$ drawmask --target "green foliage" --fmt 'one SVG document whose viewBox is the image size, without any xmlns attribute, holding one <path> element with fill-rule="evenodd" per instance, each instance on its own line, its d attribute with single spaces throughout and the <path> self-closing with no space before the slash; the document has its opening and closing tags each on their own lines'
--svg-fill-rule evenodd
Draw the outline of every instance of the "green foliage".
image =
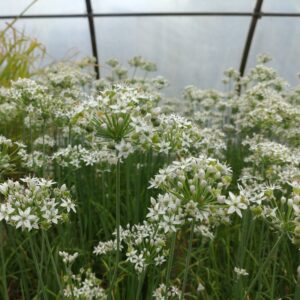
<svg viewBox="0 0 300 300">
<path fill-rule="evenodd" d="M 24 32 L 19 32 L 14 26 L 18 19 L 18 17 L 6 25 L 6 27 L 0 31 L 0 86 L 10 86 L 11 80 L 16 80 L 19 78 L 24 78 L 33 76 L 34 68 L 38 60 L 44 56 L 45 52 L 45 47 L 40 42 L 25 35 Z M 20 13 L 20 17 L 33 6 L 38 0 L 34 0 Z"/>
<path fill-rule="evenodd" d="M 45 48 L 43 47 L 41 43 L 34 39 L 29 38 L 22 32 L 20 32 L 15 28 L 8 24 L 6 28 L 0 32 L 0 85 L 9 87 L 11 80 L 16 80 L 19 78 L 24 78 L 29 77 L 33 74 L 34 70 L 34 66 L 37 62 L 38 58 L 43 56 L 45 52 Z"/>
<path fill-rule="evenodd" d="M 155 71 L 155 66 L 138 56 L 128 61 L 133 70 L 124 71 L 115 59 L 108 62 L 112 72 L 106 79 L 96 80 L 90 70 L 91 60 L 50 66 L 36 79 L 19 79 L 1 90 L 0 99 L 1 130 L 7 137 L 0 136 L 0 299 L 203 299 L 246 299 L 299 299 L 300 190 L 299 127 L 300 122 L 299 89 L 288 90 L 275 71 L 260 63 L 243 78 L 234 70 L 227 71 L 225 83 L 229 85 L 228 92 L 204 91 L 191 86 L 185 90 L 183 104 L 186 110 L 182 112 L 173 111 L 175 106 L 165 106 L 166 101 L 156 80 L 136 77 L 136 73 Z M 31 207 L 30 214 L 38 210 L 37 219 L 32 216 L 23 221 L 18 217 Z M 52 196 L 50 179 L 62 188 L 62 193 Z M 20 178 L 27 175 L 49 180 L 27 180 L 28 190 Z M 66 198 L 76 199 L 75 213 Z M 32 182 L 47 183 L 43 190 L 35 186 Z M 63 207 L 64 211 L 56 222 L 55 216 Z M 18 121 L 22 125 L 12 130 L 12 125 Z M 263 57 L 260 62 L 266 64 L 267 58 Z M 23 202 L 17 205 L 18 198 Z"/>
</svg>

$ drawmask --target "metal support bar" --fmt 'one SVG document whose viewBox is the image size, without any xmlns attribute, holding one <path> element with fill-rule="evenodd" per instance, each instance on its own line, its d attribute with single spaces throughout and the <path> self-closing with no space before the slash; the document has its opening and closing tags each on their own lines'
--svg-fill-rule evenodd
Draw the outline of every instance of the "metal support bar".
<svg viewBox="0 0 300 300">
<path fill-rule="evenodd" d="M 254 10 L 253 14 L 248 33 L 243 52 L 240 66 L 239 71 L 241 76 L 243 76 L 245 71 L 246 66 L 250 50 L 254 34 L 257 22 L 261 15 L 261 9 L 263 2 L 263 0 L 257 0 Z"/>
<path fill-rule="evenodd" d="M 96 78 L 98 79 L 100 78 L 99 63 L 98 53 L 97 48 L 96 38 L 95 31 L 94 21 L 92 9 L 91 0 L 86 0 L 86 4 L 87 14 L 89 24 L 89 28 L 91 40 L 92 50 L 93 55 L 95 58 L 95 65 L 94 70 L 95 68 Z"/>
<path fill-rule="evenodd" d="M 12 15 L 0 16 L 0 19 L 12 19 L 16 18 L 23 19 L 56 18 L 74 18 L 97 17 L 173 17 L 180 16 L 185 17 L 208 16 L 231 17 L 251 17 L 257 19 L 261 17 L 300 17 L 300 13 L 276 13 L 254 12 L 167 12 L 161 13 L 157 12 L 141 13 L 143 12 L 137 13 L 95 13 L 89 12 L 91 13 L 71 14 L 50 14 L 28 15 L 21 15 L 23 16 L 16 15 Z"/>
</svg>

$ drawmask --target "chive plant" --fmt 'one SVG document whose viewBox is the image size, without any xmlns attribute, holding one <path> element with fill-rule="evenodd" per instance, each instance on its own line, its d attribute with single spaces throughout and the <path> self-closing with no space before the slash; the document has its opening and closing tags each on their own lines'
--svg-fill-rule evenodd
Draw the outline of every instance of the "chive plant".
<svg viewBox="0 0 300 300">
<path fill-rule="evenodd" d="M 161 91 L 168 82 L 161 77 L 150 77 L 150 73 L 156 71 L 156 66 L 140 57 L 131 58 L 128 71 L 115 58 L 106 62 L 111 72 L 106 78 L 95 80 L 92 70 L 93 61 L 88 59 L 72 64 L 60 63 L 49 66 L 37 78 L 12 80 L 10 88 L 0 88 L 0 299 L 250 299 L 299 299 L 300 187 L 299 125 L 300 121 L 299 88 L 288 89 L 285 81 L 272 69 L 267 66 L 269 57 L 260 56 L 256 67 L 243 77 L 234 69 L 226 70 L 224 81 L 226 93 L 189 86 L 185 89 L 181 101 L 171 103 Z"/>
</svg>

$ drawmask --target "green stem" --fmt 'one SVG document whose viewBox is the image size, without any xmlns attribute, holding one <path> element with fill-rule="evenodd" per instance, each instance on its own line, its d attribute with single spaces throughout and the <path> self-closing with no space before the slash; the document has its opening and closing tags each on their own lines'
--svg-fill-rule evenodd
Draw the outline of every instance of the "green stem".
<svg viewBox="0 0 300 300">
<path fill-rule="evenodd" d="M 47 232 L 44 232 L 44 229 L 42 233 L 44 238 L 46 242 L 46 245 L 48 249 L 50 256 L 51 262 L 53 266 L 54 271 L 59 288 L 59 295 L 62 291 L 62 286 L 60 280 L 59 274 L 58 273 L 57 266 L 55 262 L 53 254 L 49 240 Z"/>
<path fill-rule="evenodd" d="M 39 264 L 40 266 L 44 266 L 44 261 L 45 245 L 45 241 L 43 237 L 43 233 L 42 236 L 42 241 L 41 250 L 40 254 L 41 252 L 40 259 L 40 264 Z M 38 289 L 39 291 L 40 287 L 41 281 L 40 283 L 39 281 Z M 45 279 L 46 283 L 47 285 L 47 279 Z M 47 265 L 46 268 L 47 270 Z"/>
<path fill-rule="evenodd" d="M 174 254 L 175 250 L 176 236 L 176 232 L 174 232 L 172 236 L 171 245 L 169 256 L 167 268 L 166 277 L 166 294 L 165 296 L 167 300 L 167 292 L 169 287 L 171 274 L 171 271 L 173 263 Z"/>
<path fill-rule="evenodd" d="M 275 294 L 276 278 L 277 261 L 278 255 L 278 248 L 277 248 L 274 254 L 275 258 L 275 262 L 274 263 L 272 276 L 271 287 L 271 293 L 270 297 L 272 297 L 269 299 L 274 299 L 276 298 L 274 294 Z"/>
<path fill-rule="evenodd" d="M 35 160 L 33 152 L 34 151 L 33 146 L 33 139 L 32 126 L 31 117 L 29 117 L 30 129 L 30 150 L 32 154 L 32 161 L 33 167 L 33 171 L 36 172 L 35 167 Z"/>
<path fill-rule="evenodd" d="M 188 251 L 186 257 L 185 265 L 184 276 L 182 290 L 181 296 L 181 300 L 185 299 L 184 298 L 184 295 L 187 281 L 189 268 L 191 256 L 192 246 L 192 244 L 194 232 L 195 219 L 194 218 L 191 227 L 191 229 L 189 237 L 188 246 Z"/>
<path fill-rule="evenodd" d="M 112 290 L 117 277 L 119 261 L 120 259 L 120 159 L 118 159 L 116 167 L 116 234 L 117 244 L 116 255 L 115 266 L 113 275 L 110 287 L 108 296 L 109 298 L 107 299 L 111 299 L 112 295 Z"/>
<path fill-rule="evenodd" d="M 46 161 L 45 146 L 45 130 L 46 122 L 44 118 L 43 123 L 43 130 L 42 128 L 43 133 L 42 131 L 43 137 L 43 163 L 42 172 L 42 176 L 45 177 L 45 172 L 47 163 Z"/>
<path fill-rule="evenodd" d="M 259 278 L 272 257 L 276 251 L 281 241 L 284 236 L 284 233 L 282 233 L 277 240 L 273 247 L 269 253 L 267 257 L 261 265 L 255 277 L 252 281 L 247 290 L 246 295 L 250 295 L 249 294 L 251 290 L 254 286 L 256 282 Z"/>
<path fill-rule="evenodd" d="M 1 246 L 0 244 L 1 263 L 2 267 L 1 266 L 2 274 L 2 278 L 3 290 L 4 300 L 9 300 L 8 292 L 7 287 L 6 269 L 6 265 L 4 257 L 5 257 L 4 254 L 3 247 L 4 249 L 4 244 L 3 242 Z M 2 243 L 4 239 L 2 236 Z M 1 231 L 0 233 L 2 233 Z"/>
<path fill-rule="evenodd" d="M 20 283 L 22 296 L 22 299 L 30 299 L 29 292 L 29 286 L 28 282 L 29 280 L 27 272 L 27 267 L 24 263 L 24 255 L 27 259 L 27 251 L 23 248 L 23 244 L 27 243 L 28 238 L 27 238 L 20 243 L 18 242 L 16 231 L 11 229 L 8 227 L 6 228 L 8 235 L 8 240 L 10 241 L 12 249 L 14 249 L 14 250 L 8 260 L 13 256 L 16 255 L 17 265 L 20 271 L 21 275 Z"/>
<path fill-rule="evenodd" d="M 145 276 L 146 272 L 146 267 L 140 275 L 139 274 L 138 282 L 138 286 L 136 296 L 136 300 L 139 300 L 140 299 L 140 295 L 144 281 Z"/>
<path fill-rule="evenodd" d="M 44 298 L 44 299 L 48 299 L 47 295 L 45 291 L 45 287 L 42 276 L 41 270 L 39 266 L 38 260 L 36 254 L 32 240 L 32 236 L 30 235 L 29 235 L 29 241 L 32 254 L 34 262 L 35 267 L 38 275 L 39 283 L 41 283 L 42 287 L 42 291 Z"/>
</svg>

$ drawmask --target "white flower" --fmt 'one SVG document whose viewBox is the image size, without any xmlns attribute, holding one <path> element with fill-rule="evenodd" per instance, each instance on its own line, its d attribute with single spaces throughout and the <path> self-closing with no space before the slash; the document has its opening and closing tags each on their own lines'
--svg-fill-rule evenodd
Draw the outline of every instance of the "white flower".
<svg viewBox="0 0 300 300">
<path fill-rule="evenodd" d="M 154 258 L 155 265 L 158 266 L 163 264 L 166 260 L 164 256 L 158 256 Z"/>
<path fill-rule="evenodd" d="M 72 254 L 69 253 L 64 251 L 59 251 L 59 256 L 61 256 L 63 260 L 64 263 L 68 264 L 72 264 L 78 256 L 79 255 L 78 252 L 76 252 Z"/>
<path fill-rule="evenodd" d="M 205 290 L 205 287 L 204 286 L 200 281 L 197 288 L 197 292 L 201 292 Z"/>
<path fill-rule="evenodd" d="M 164 230 L 165 233 L 172 232 L 176 232 L 176 225 L 179 225 L 183 223 L 183 220 L 182 220 L 180 215 L 175 215 L 167 216 L 169 215 L 164 215 L 162 220 L 161 221 L 159 225 L 160 228 Z"/>
<path fill-rule="evenodd" d="M 136 271 L 140 273 L 144 270 L 146 266 L 145 259 L 143 253 L 138 254 L 137 251 L 132 249 L 126 253 L 127 259 L 127 260 L 133 264 Z"/>
<path fill-rule="evenodd" d="M 236 212 L 241 218 L 242 216 L 241 210 L 243 210 L 248 209 L 246 204 L 242 202 L 242 198 L 239 194 L 239 196 L 234 195 L 232 192 L 229 192 L 229 195 L 230 199 L 226 199 L 225 202 L 229 207 L 227 212 L 229 213 L 227 214 L 232 214 Z"/>
<path fill-rule="evenodd" d="M 180 299 L 182 292 L 175 286 L 169 286 L 168 290 L 166 289 L 166 285 L 164 284 L 160 284 L 158 288 L 153 292 L 153 295 L 154 299 L 159 300 L 172 299 Z"/>
<path fill-rule="evenodd" d="M 59 213 L 58 209 L 52 208 L 53 209 L 49 209 L 42 215 L 44 219 L 45 219 L 50 223 L 52 223 L 57 224 L 58 222 L 61 217 L 59 214 Z"/>
<path fill-rule="evenodd" d="M 0 184 L 0 194 L 1 192 L 4 196 L 7 192 L 9 187 L 8 183 L 4 182 L 6 183 Z"/>
<path fill-rule="evenodd" d="M 59 205 L 62 207 L 66 208 L 66 209 L 68 213 L 72 210 L 74 212 L 76 212 L 75 204 L 74 203 L 71 199 L 67 198 L 68 199 L 64 199 L 60 200 L 63 202 Z"/>
<path fill-rule="evenodd" d="M 244 269 L 237 267 L 236 268 L 235 266 L 234 271 L 237 275 L 238 277 L 243 276 L 247 276 L 249 275 L 247 271 Z"/>
<path fill-rule="evenodd" d="M 22 227 L 22 230 L 27 229 L 30 231 L 33 228 L 38 228 L 37 221 L 38 221 L 38 217 L 35 216 L 30 214 L 31 212 L 31 208 L 29 207 L 24 210 L 20 209 L 18 209 L 18 215 L 16 215 L 12 216 L 12 220 L 16 222 L 16 228 Z"/>
<path fill-rule="evenodd" d="M 134 153 L 134 148 L 131 143 L 127 142 L 123 139 L 122 139 L 120 143 L 115 145 L 118 155 L 119 158 L 127 158 L 130 154 Z"/>
<path fill-rule="evenodd" d="M 110 241 L 103 242 L 99 242 L 99 244 L 95 247 L 93 252 L 95 255 L 99 255 L 106 254 L 117 249 L 117 242 L 112 240 L 108 240 Z"/>
<path fill-rule="evenodd" d="M 161 141 L 158 145 L 160 154 L 161 153 L 165 153 L 167 155 L 171 149 L 170 142 L 164 141 L 165 140 Z"/>
<path fill-rule="evenodd" d="M 7 221 L 9 220 L 10 216 L 15 210 L 9 203 L 5 203 L 7 204 L 1 204 L 0 207 L 0 220 L 1 222 L 4 218 L 4 220 Z"/>
</svg>

